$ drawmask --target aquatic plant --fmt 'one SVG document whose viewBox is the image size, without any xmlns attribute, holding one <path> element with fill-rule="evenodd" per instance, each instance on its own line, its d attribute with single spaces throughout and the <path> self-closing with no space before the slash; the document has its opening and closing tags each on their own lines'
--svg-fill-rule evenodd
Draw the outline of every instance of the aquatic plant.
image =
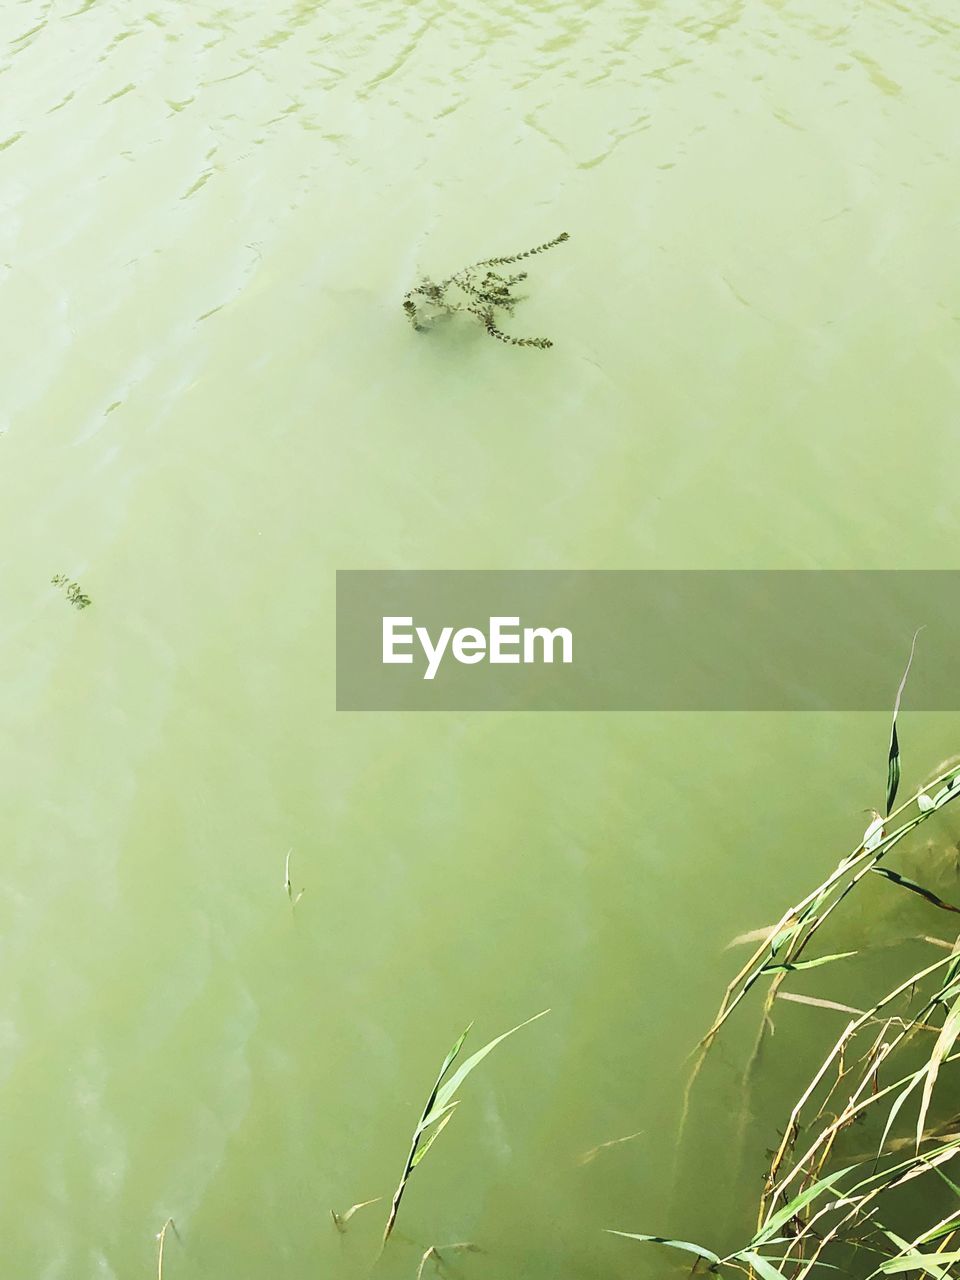
<svg viewBox="0 0 960 1280">
<path fill-rule="evenodd" d="M 960 1188 L 943 1169 L 960 1154 L 960 1123 L 954 1099 L 943 1104 L 943 1068 L 960 1061 L 960 939 L 921 938 L 947 952 L 930 963 L 905 965 L 900 977 L 866 1008 L 782 990 L 789 974 L 845 960 L 852 952 L 810 957 L 807 950 L 825 923 L 870 876 L 877 876 L 947 913 L 959 908 L 883 863 L 913 830 L 960 796 L 960 771 L 955 760 L 895 809 L 901 772 L 897 720 L 903 687 L 901 681 L 894 712 L 887 776 L 886 817 L 875 816 L 859 845 L 826 878 L 761 934 L 760 944 L 729 985 L 715 1017 L 699 1045 L 684 1103 L 685 1119 L 691 1089 L 717 1036 L 751 991 L 767 978 L 756 1043 L 743 1078 L 747 1091 L 779 999 L 848 1017 L 840 1037 L 827 1036 L 817 1069 L 789 1113 L 769 1163 L 757 1209 L 757 1228 L 748 1242 L 725 1256 L 694 1242 L 621 1231 L 612 1234 L 667 1245 L 694 1255 L 716 1274 L 735 1270 L 766 1280 L 800 1280 L 817 1267 L 829 1266 L 845 1275 L 921 1274 L 939 1278 L 960 1275 Z M 898 1192 L 926 1178 L 922 1220 L 904 1228 L 904 1203 Z M 956 1206 L 948 1212 L 934 1211 L 931 1184 L 946 1186 Z M 917 1109 L 903 1132 L 909 1103 Z"/>
<path fill-rule="evenodd" d="M 290 872 L 290 863 L 293 850 L 292 848 L 286 853 L 284 877 L 284 888 L 294 910 L 304 895 L 306 888 L 301 888 L 294 898 L 293 887 Z"/>
<path fill-rule="evenodd" d="M 444 1258 L 441 1249 L 445 1252 L 462 1253 L 468 1253 L 481 1252 L 478 1246 L 471 1242 L 460 1242 L 441 1246 L 432 1245 L 422 1254 L 416 1275 L 416 1280 L 421 1280 L 426 1266 L 429 1261 L 433 1261 L 435 1272 L 440 1275 L 444 1267 Z"/>
<path fill-rule="evenodd" d="M 586 1165 L 592 1163 L 601 1153 L 635 1140 L 643 1136 L 645 1131 L 638 1131 L 618 1138 L 605 1141 L 583 1152 L 578 1159 L 579 1165 Z"/>
<path fill-rule="evenodd" d="M 179 1239 L 179 1234 L 172 1218 L 168 1218 L 157 1235 L 158 1245 L 158 1280 L 163 1280 L 163 1268 L 164 1250 L 167 1230 L 172 1230 L 175 1236 Z"/>
<path fill-rule="evenodd" d="M 332 1209 L 330 1211 L 331 1217 L 335 1226 L 342 1235 L 348 1230 L 346 1225 L 350 1220 L 359 1210 L 379 1202 L 383 1197 L 379 1196 L 374 1198 L 359 1202 L 354 1204 L 342 1214 Z"/>
<path fill-rule="evenodd" d="M 546 349 L 553 345 L 550 339 L 513 336 L 503 331 L 499 323 L 500 312 L 510 317 L 523 297 L 515 293 L 516 286 L 528 278 L 525 270 L 512 275 L 503 274 L 497 269 L 514 265 L 528 258 L 545 252 L 569 239 L 569 234 L 564 232 L 552 240 L 513 255 L 485 259 L 464 268 L 438 283 L 427 277 L 407 292 L 402 304 L 407 317 L 418 331 L 425 331 L 439 319 L 461 312 L 475 316 L 490 336 L 508 345 Z"/>
<path fill-rule="evenodd" d="M 448 1078 L 448 1074 L 461 1051 L 473 1024 L 468 1025 L 449 1051 L 430 1092 L 411 1140 L 411 1144 L 400 1181 L 394 1194 L 381 1245 L 386 1245 L 394 1228 L 403 1195 L 413 1171 L 422 1161 L 452 1117 L 453 1112 L 458 1104 L 455 1094 L 465 1079 L 494 1048 L 517 1031 L 544 1016 L 550 1010 L 544 1010 L 492 1040 L 463 1062 L 456 1072 Z M 431 1127 L 434 1131 L 426 1136 Z"/>
<path fill-rule="evenodd" d="M 65 574 L 55 574 L 51 580 L 52 585 L 65 588 L 65 594 L 68 601 L 78 609 L 83 609 L 89 606 L 92 602 L 89 596 L 84 593 L 77 582 L 70 580 Z"/>
</svg>

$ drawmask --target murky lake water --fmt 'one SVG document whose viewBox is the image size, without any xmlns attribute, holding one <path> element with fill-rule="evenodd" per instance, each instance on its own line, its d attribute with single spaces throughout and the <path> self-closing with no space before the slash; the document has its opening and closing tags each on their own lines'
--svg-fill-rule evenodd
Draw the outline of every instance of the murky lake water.
<svg viewBox="0 0 960 1280">
<path fill-rule="evenodd" d="M 960 22 L 947 0 L 836 3 L 372 4 L 202 6 L 25 0 L 0 13 L 0 283 L 5 357 L 0 413 L 3 795 L 0 877 L 0 1251 L 5 1275 L 47 1280 L 155 1275 L 157 1230 L 172 1215 L 182 1240 L 167 1240 L 166 1278 L 365 1276 L 375 1256 L 385 1206 L 363 1209 L 340 1237 L 328 1211 L 392 1191 L 426 1087 L 446 1047 L 471 1017 L 478 1043 L 547 1005 L 554 1012 L 497 1051 L 465 1086 L 459 1115 L 413 1181 L 382 1275 L 411 1278 L 427 1245 L 471 1239 L 486 1251 L 458 1262 L 463 1277 L 663 1276 L 674 1263 L 601 1233 L 605 1227 L 680 1233 L 722 1245 L 749 1215 L 775 1110 L 756 1118 L 740 1173 L 722 1118 L 738 1107 L 737 1054 L 721 1052 L 699 1091 L 676 1194 L 669 1189 L 683 1059 L 706 1024 L 733 965 L 724 943 L 771 918 L 856 841 L 882 789 L 887 719 L 879 716 L 355 715 L 333 712 L 335 568 L 958 567 L 956 111 Z M 530 295 L 513 327 L 556 340 L 552 352 L 508 350 L 468 325 L 417 336 L 398 306 L 415 277 L 540 242 L 566 229 L 571 242 L 531 264 Z M 905 777 L 914 780 L 959 744 L 953 720 L 913 717 L 904 733 Z M 77 612 L 49 580 L 62 571 L 94 601 Z M 293 916 L 282 884 L 289 847 L 294 888 L 307 890 Z M 641 1137 L 580 1164 L 589 1147 L 640 1130 Z"/>
</svg>

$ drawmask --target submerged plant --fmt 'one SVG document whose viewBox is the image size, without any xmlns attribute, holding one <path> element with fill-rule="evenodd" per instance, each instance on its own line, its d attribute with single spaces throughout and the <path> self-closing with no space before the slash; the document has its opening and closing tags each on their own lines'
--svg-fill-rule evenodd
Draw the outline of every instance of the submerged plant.
<svg viewBox="0 0 960 1280">
<path fill-rule="evenodd" d="M 478 1246 L 471 1242 L 460 1242 L 441 1246 L 432 1245 L 422 1254 L 416 1275 L 416 1280 L 422 1280 L 425 1268 L 428 1262 L 433 1261 L 434 1269 L 438 1275 L 442 1274 L 444 1266 L 444 1260 L 441 1248 L 446 1252 L 461 1253 L 468 1253 L 481 1252 Z"/>
<path fill-rule="evenodd" d="M 383 1198 L 378 1196 L 374 1198 L 353 1204 L 348 1210 L 341 1214 L 331 1208 L 330 1212 L 332 1220 L 336 1228 L 343 1235 L 347 1229 L 346 1225 L 350 1220 L 359 1210 L 379 1202 Z"/>
<path fill-rule="evenodd" d="M 463 1062 L 456 1072 L 447 1079 L 448 1073 L 459 1055 L 473 1024 L 469 1025 L 454 1044 L 444 1060 L 413 1135 L 405 1166 L 393 1198 L 382 1241 L 384 1247 L 393 1231 L 402 1197 L 413 1171 L 426 1155 L 449 1121 L 458 1102 L 455 1095 L 463 1081 L 496 1046 L 515 1032 L 544 1016 L 549 1010 L 543 1011 L 492 1040 Z M 433 1132 L 427 1136 L 427 1131 L 432 1128 Z"/>
<path fill-rule="evenodd" d="M 701 1041 L 685 1099 L 719 1033 L 755 986 L 770 978 L 762 1003 L 758 1038 L 743 1079 L 748 1090 L 761 1046 L 772 1031 L 776 1000 L 802 1004 L 848 1019 L 841 1035 L 828 1034 L 819 1065 L 787 1117 L 770 1160 L 758 1206 L 756 1231 L 745 1245 L 724 1255 L 693 1242 L 621 1231 L 612 1234 L 666 1245 L 693 1255 L 715 1273 L 740 1272 L 766 1280 L 799 1280 L 824 1266 L 844 1275 L 876 1276 L 910 1274 L 943 1278 L 960 1275 L 960 1187 L 944 1168 L 960 1156 L 960 1124 L 955 1095 L 943 1100 L 945 1068 L 960 1062 L 960 937 L 945 940 L 921 935 L 920 940 L 946 953 L 918 968 L 915 959 L 867 1008 L 781 990 L 791 973 L 846 959 L 853 952 L 810 957 L 806 951 L 823 925 L 870 876 L 878 877 L 951 914 L 959 908 L 882 863 L 911 832 L 960 796 L 960 770 L 955 759 L 896 809 L 901 757 L 896 727 L 904 681 L 898 690 L 889 752 L 885 817 L 875 816 L 859 845 L 832 873 L 760 935 L 758 948 L 729 985 L 713 1023 Z M 923 1218 L 910 1229 L 903 1226 L 904 1200 L 898 1192 L 925 1178 Z M 933 1192 L 942 1190 L 954 1207 L 945 1213 L 933 1208 Z"/>
<path fill-rule="evenodd" d="M 157 1235 L 158 1245 L 158 1280 L 163 1280 L 163 1267 L 164 1249 L 167 1231 L 172 1230 L 175 1236 L 179 1239 L 179 1234 L 172 1218 L 168 1218 L 165 1222 L 161 1230 Z"/>
<path fill-rule="evenodd" d="M 55 574 L 51 580 L 52 585 L 64 588 L 67 600 L 78 609 L 83 609 L 89 606 L 92 602 L 89 596 L 84 593 L 77 582 L 70 580 L 65 574 Z"/>
<path fill-rule="evenodd" d="M 639 1131 L 621 1137 L 605 1141 L 582 1153 L 577 1160 L 581 1166 L 591 1163 L 603 1152 L 635 1140 L 643 1136 L 645 1131 Z"/>
<path fill-rule="evenodd" d="M 293 885 L 290 873 L 290 862 L 293 851 L 292 847 L 286 854 L 284 878 L 284 888 L 294 910 L 304 895 L 306 888 L 301 888 L 294 898 Z"/>
<path fill-rule="evenodd" d="M 479 320 L 489 335 L 509 345 L 545 349 L 554 345 L 548 338 L 517 337 L 504 332 L 499 325 L 500 313 L 512 317 L 516 306 L 523 298 L 514 289 L 527 278 L 526 270 L 513 274 L 502 274 L 499 268 L 509 267 L 535 255 L 542 253 L 568 240 L 569 234 L 564 232 L 552 240 L 514 255 L 487 259 L 464 268 L 438 283 L 427 277 L 406 293 L 402 305 L 407 316 L 417 331 L 425 331 L 439 319 L 461 312 L 469 313 Z"/>
</svg>

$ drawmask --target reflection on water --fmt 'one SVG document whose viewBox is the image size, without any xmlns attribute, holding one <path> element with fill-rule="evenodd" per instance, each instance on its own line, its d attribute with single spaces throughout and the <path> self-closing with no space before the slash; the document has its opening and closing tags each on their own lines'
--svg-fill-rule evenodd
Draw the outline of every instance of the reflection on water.
<svg viewBox="0 0 960 1280">
<path fill-rule="evenodd" d="M 27 0 L 0 14 L 0 280 L 6 356 L 0 419 L 3 617 L 3 857 L 0 866 L 0 1235 L 9 1272 L 46 1279 L 150 1275 L 165 1219 L 167 1276 L 367 1274 L 382 1224 L 381 1205 L 362 1210 L 339 1236 L 328 1212 L 391 1191 L 436 1058 L 471 1016 L 484 1039 L 549 1004 L 554 1012 L 472 1076 L 459 1115 L 411 1191 L 384 1273 L 410 1277 L 428 1245 L 470 1239 L 488 1252 L 457 1261 L 463 1275 L 661 1274 L 601 1228 L 659 1229 L 715 1240 L 734 1230 L 737 1187 L 753 1188 L 766 1131 L 760 1114 L 740 1183 L 715 1117 L 737 1101 L 737 1064 L 721 1058 L 704 1084 L 675 1199 L 668 1186 L 681 1067 L 730 970 L 729 937 L 775 918 L 786 899 L 857 840 L 883 768 L 884 717 L 335 716 L 333 704 L 332 571 L 339 568 L 954 567 L 958 525 L 951 457 L 956 401 L 955 129 L 951 113 L 960 25 L 943 0 L 879 4 L 849 15 L 828 4 L 642 4 L 181 6 Z M 467 327 L 416 335 L 398 305 L 417 276 L 542 241 L 561 227 L 573 234 L 524 305 L 523 330 L 555 338 L 551 352 L 508 350 Z M 957 747 L 948 724 L 914 718 L 903 738 L 908 777 Z M 289 847 L 306 893 L 292 916 L 282 876 Z M 79 613 L 49 581 L 61 572 L 94 603 Z"/>
</svg>

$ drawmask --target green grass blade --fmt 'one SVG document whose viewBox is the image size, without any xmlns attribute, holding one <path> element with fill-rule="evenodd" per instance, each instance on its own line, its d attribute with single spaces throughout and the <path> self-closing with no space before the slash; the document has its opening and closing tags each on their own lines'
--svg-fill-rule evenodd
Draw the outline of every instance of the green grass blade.
<svg viewBox="0 0 960 1280">
<path fill-rule="evenodd" d="M 900 755 L 896 724 L 895 719 L 892 728 L 888 760 L 888 769 L 886 799 L 886 812 L 888 816 L 891 812 L 897 795 L 901 776 Z"/>
<path fill-rule="evenodd" d="M 925 1075 L 926 1067 L 921 1067 L 909 1079 L 906 1085 L 897 1096 L 889 1111 L 878 1149 L 878 1159 L 882 1152 L 897 1116 L 912 1092 L 918 1085 Z"/>
<path fill-rule="evenodd" d="M 513 1032 L 545 1015 L 549 1010 L 544 1011 L 493 1040 L 464 1062 L 449 1080 L 445 1079 L 448 1072 L 459 1055 L 472 1024 L 467 1027 L 451 1048 L 444 1060 L 414 1133 L 402 1175 L 393 1197 L 382 1241 L 381 1250 L 387 1243 L 392 1233 L 405 1190 L 414 1169 L 435 1141 L 448 1121 L 455 1103 L 453 1095 L 464 1079 L 493 1048 Z M 425 1144 L 421 1143 L 424 1131 L 439 1121 L 437 1128 Z"/>
<path fill-rule="evenodd" d="M 427 1140 L 418 1146 L 411 1163 L 411 1169 L 416 1168 L 426 1155 L 452 1117 L 456 1103 L 452 1103 L 447 1109 Z"/>
<path fill-rule="evenodd" d="M 427 1124 L 450 1112 L 450 1107 L 435 1107 L 437 1096 L 447 1073 L 459 1054 L 473 1024 L 472 1021 L 460 1035 L 446 1055 L 427 1100 L 417 1126 L 414 1132 L 404 1169 L 393 1197 L 382 1241 L 381 1249 L 385 1246 L 392 1233 L 405 1189 L 413 1169 L 418 1161 L 418 1151 L 423 1131 Z M 428 1114 L 433 1118 L 428 1123 Z"/>
<path fill-rule="evenodd" d="M 786 1205 L 766 1220 L 762 1228 L 750 1243 L 750 1248 L 755 1248 L 767 1242 L 804 1207 L 822 1194 L 857 1166 L 850 1166 L 833 1173 L 819 1180 L 793 1199 Z"/>
<path fill-rule="evenodd" d="M 786 973 L 816 968 L 826 964 L 856 955 L 857 951 L 827 955 L 808 960 L 768 965 L 764 966 L 763 973 Z"/>
<path fill-rule="evenodd" d="M 780 1269 L 773 1265 L 773 1262 L 750 1250 L 745 1250 L 732 1256 L 737 1260 L 745 1262 L 756 1271 L 762 1280 L 785 1280 L 784 1274 Z"/>
<path fill-rule="evenodd" d="M 606 1233 L 643 1242 L 653 1242 L 694 1254 L 708 1261 L 715 1266 L 720 1265 L 722 1260 L 719 1256 L 704 1247 L 688 1242 L 652 1235 L 632 1233 L 616 1230 L 608 1229 Z"/>
<path fill-rule="evenodd" d="M 946 911 L 960 914 L 960 908 L 946 902 L 931 891 L 888 868 L 877 866 L 871 868 L 871 873 L 879 875 L 907 890 L 920 896 L 937 907 Z"/>
<path fill-rule="evenodd" d="M 424 1128 L 432 1122 L 434 1110 L 442 1110 L 451 1102 L 456 1092 L 465 1079 L 494 1048 L 517 1031 L 546 1015 L 551 1010 L 547 1009 L 498 1036 L 464 1061 L 454 1074 L 437 1091 L 431 1111 L 426 1114 L 422 1123 Z"/>
<path fill-rule="evenodd" d="M 437 1080 L 437 1087 L 439 1087 L 451 1066 L 458 1056 L 473 1025 L 472 1020 L 449 1051 L 440 1070 Z"/>
<path fill-rule="evenodd" d="M 960 998 L 958 998 L 950 1009 L 926 1067 L 923 1091 L 917 1125 L 916 1138 L 918 1150 L 922 1139 L 925 1123 L 941 1064 L 951 1051 L 960 1035 Z"/>
<path fill-rule="evenodd" d="M 883 1263 L 879 1268 L 879 1273 L 887 1275 L 916 1271 L 921 1271 L 940 1280 L 949 1280 L 947 1273 L 942 1268 L 960 1261 L 960 1251 L 929 1254 L 924 1254 L 911 1248 L 907 1253 Z"/>
</svg>

